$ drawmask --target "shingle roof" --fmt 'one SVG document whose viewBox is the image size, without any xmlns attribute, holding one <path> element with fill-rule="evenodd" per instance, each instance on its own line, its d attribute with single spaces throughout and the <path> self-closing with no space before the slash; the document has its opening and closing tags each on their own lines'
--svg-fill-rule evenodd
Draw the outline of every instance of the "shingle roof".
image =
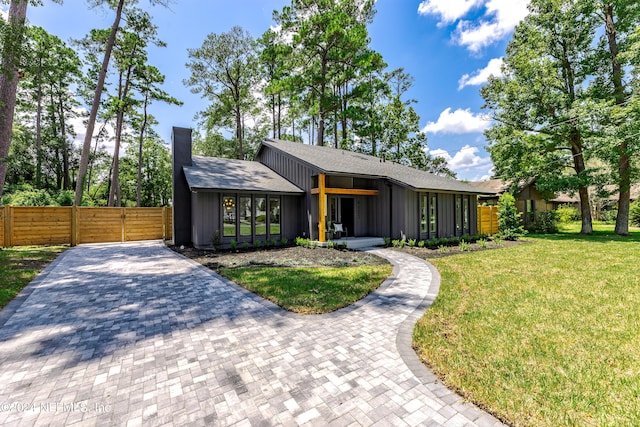
<svg viewBox="0 0 640 427">
<path fill-rule="evenodd" d="M 499 196 L 509 190 L 509 183 L 500 179 L 492 179 L 483 181 L 471 182 L 469 184 L 482 189 L 488 194 Z M 557 192 L 554 198 L 548 200 L 551 202 L 562 203 L 579 203 L 580 199 L 576 192 L 572 195 L 566 192 Z M 617 187 L 614 185 L 608 185 L 603 188 L 604 190 L 612 194 L 605 198 L 609 200 L 617 200 L 618 196 Z M 631 185 L 630 192 L 630 198 L 632 201 L 638 199 L 640 196 L 640 184 Z M 531 180 L 528 185 L 534 182 Z"/>
<path fill-rule="evenodd" d="M 189 186 L 192 191 L 205 189 L 226 190 L 236 190 L 281 193 L 304 193 L 301 189 L 262 164 L 257 162 L 222 158 L 193 156 L 191 166 L 183 168 Z"/>
<path fill-rule="evenodd" d="M 470 182 L 468 183 L 473 186 L 483 190 L 485 194 L 489 194 L 497 196 L 501 195 L 509 189 L 509 185 L 500 179 L 490 179 L 490 180 Z"/>
<path fill-rule="evenodd" d="M 409 187 L 415 190 L 436 190 L 480 194 L 485 192 L 460 181 L 435 175 L 431 173 L 388 161 L 383 161 L 377 157 L 344 150 L 272 139 L 268 139 L 262 143 L 260 150 L 267 146 L 286 153 L 316 167 L 326 173 L 352 175 L 367 177 L 387 178 L 401 185 Z"/>
</svg>

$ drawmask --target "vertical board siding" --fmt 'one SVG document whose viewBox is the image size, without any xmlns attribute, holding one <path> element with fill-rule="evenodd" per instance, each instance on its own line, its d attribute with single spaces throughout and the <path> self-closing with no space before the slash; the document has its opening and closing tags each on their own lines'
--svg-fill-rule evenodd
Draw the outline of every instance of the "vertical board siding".
<svg viewBox="0 0 640 427">
<path fill-rule="evenodd" d="M 213 246 L 213 239 L 216 232 L 222 240 L 223 231 L 221 227 L 221 196 L 219 193 L 207 192 L 192 193 L 192 222 L 193 230 L 192 237 L 194 246 L 202 248 Z"/>
<path fill-rule="evenodd" d="M 71 244 L 71 223 L 72 207 L 11 207 L 10 241 L 13 246 L 56 244 Z"/>
<path fill-rule="evenodd" d="M 479 234 L 479 230 L 477 226 L 478 222 L 478 215 L 477 217 L 478 211 L 477 212 L 478 203 L 477 196 L 469 196 L 470 200 L 469 206 L 470 222 L 470 234 L 472 235 Z"/>
<path fill-rule="evenodd" d="M 321 170 L 309 166 L 309 165 L 278 150 L 270 147 L 264 146 L 260 156 L 254 159 L 265 165 L 278 174 L 299 187 L 306 192 L 303 208 L 298 211 L 300 216 L 299 220 L 303 226 L 302 230 L 306 230 L 306 235 L 309 236 L 309 233 L 316 238 L 318 233 L 317 222 L 317 209 L 312 208 L 312 197 L 310 193 L 312 188 L 312 177 L 319 174 Z M 313 230 L 308 230 L 308 213 L 312 213 L 314 217 L 312 226 Z"/>
<path fill-rule="evenodd" d="M 405 218 L 406 230 L 402 230 L 408 239 L 420 239 L 420 227 L 419 200 L 419 193 L 412 191 L 405 191 L 405 199 L 406 207 Z"/>
<path fill-rule="evenodd" d="M 452 236 L 456 235 L 455 224 L 455 199 L 454 194 L 442 193 L 438 193 L 438 237 Z"/>
</svg>

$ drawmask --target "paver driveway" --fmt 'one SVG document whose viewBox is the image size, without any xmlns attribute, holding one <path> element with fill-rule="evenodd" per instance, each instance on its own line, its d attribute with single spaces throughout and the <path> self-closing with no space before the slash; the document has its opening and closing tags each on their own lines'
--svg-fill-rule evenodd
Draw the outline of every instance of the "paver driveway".
<svg viewBox="0 0 640 427">
<path fill-rule="evenodd" d="M 302 316 L 291 314 L 224 280 L 201 266 L 165 248 L 159 241 L 108 245 L 84 245 L 68 250 L 26 289 L 27 299 L 13 303 L 2 312 L 0 334 L 0 425 L 303 425 L 497 425 L 499 421 L 462 400 L 439 383 L 419 362 L 410 347 L 412 327 L 420 313 L 435 297 L 439 281 L 431 278 L 438 273 L 416 257 L 389 250 L 374 250 L 395 262 L 394 276 L 374 293 L 350 308 L 322 316 Z"/>
</svg>

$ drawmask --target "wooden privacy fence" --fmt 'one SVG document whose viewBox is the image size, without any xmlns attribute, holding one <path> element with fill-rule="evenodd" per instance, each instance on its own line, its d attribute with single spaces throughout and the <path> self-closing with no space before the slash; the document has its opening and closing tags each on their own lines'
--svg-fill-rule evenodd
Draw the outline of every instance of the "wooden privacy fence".
<svg viewBox="0 0 640 427">
<path fill-rule="evenodd" d="M 6 206 L 0 209 L 0 247 L 31 245 L 56 244 L 67 244 L 74 245 L 84 243 L 121 242 L 139 240 L 166 239 L 172 238 L 172 215 L 171 208 L 105 208 L 83 207 L 18 207 Z"/>
<path fill-rule="evenodd" d="M 490 235 L 498 233 L 498 227 L 497 206 L 478 206 L 477 211 L 478 233 L 481 234 L 488 234 Z"/>
</svg>

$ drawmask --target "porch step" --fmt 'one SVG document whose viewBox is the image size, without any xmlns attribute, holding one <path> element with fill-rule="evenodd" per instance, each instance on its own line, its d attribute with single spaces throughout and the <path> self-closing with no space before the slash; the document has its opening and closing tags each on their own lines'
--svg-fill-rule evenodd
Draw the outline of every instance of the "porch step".
<svg viewBox="0 0 640 427">
<path fill-rule="evenodd" d="M 332 240 L 331 241 L 336 244 L 346 244 L 348 249 L 358 249 L 367 247 L 384 246 L 385 244 L 384 239 L 380 237 L 352 237 L 350 238 L 344 238 Z M 320 244 L 326 247 L 326 241 Z"/>
</svg>

